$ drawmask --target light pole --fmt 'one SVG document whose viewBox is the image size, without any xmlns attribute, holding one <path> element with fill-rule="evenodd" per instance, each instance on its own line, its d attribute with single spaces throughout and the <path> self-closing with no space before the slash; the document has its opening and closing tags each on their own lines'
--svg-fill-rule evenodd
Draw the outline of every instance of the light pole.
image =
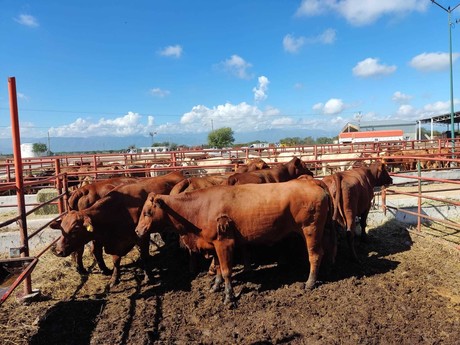
<svg viewBox="0 0 460 345">
<path fill-rule="evenodd" d="M 442 9 L 448 13 L 449 40 L 449 50 L 450 72 L 450 103 L 451 113 L 450 117 L 451 123 L 451 129 L 452 149 L 452 153 L 456 152 L 455 151 L 455 141 L 454 120 L 454 109 L 453 86 L 453 79 L 452 46 L 452 28 L 453 24 L 451 20 L 451 14 L 460 4 L 460 3 L 452 8 L 450 6 L 446 8 L 438 3 L 434 0 L 430 0 L 435 4 Z"/>
</svg>

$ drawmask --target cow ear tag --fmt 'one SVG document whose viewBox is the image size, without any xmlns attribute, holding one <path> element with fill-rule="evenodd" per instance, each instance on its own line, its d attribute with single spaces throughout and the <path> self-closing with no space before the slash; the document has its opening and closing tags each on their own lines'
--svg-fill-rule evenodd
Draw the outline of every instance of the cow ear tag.
<svg viewBox="0 0 460 345">
<path fill-rule="evenodd" d="M 86 227 L 87 231 L 89 232 L 93 232 L 93 226 L 90 224 L 89 223 Z"/>
</svg>

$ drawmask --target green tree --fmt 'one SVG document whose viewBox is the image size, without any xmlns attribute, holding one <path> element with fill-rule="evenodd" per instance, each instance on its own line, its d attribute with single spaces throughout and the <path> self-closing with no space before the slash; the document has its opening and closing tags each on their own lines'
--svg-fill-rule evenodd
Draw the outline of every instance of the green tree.
<svg viewBox="0 0 460 345">
<path fill-rule="evenodd" d="M 208 144 L 210 147 L 214 147 L 221 148 L 231 146 L 235 140 L 233 136 L 234 132 L 233 131 L 230 127 L 224 127 L 210 132 L 208 135 Z"/>
<path fill-rule="evenodd" d="M 38 156 L 42 155 L 43 153 L 47 152 L 47 145 L 43 143 L 34 143 L 32 149 L 33 152 Z"/>
<path fill-rule="evenodd" d="M 299 137 L 288 137 L 280 140 L 280 144 L 282 144 L 286 146 L 294 146 L 302 143 L 302 139 Z"/>
<path fill-rule="evenodd" d="M 316 143 L 319 144 L 332 144 L 334 139 L 335 138 L 323 137 L 319 137 L 316 139 Z"/>
<path fill-rule="evenodd" d="M 315 139 L 314 139 L 310 136 L 306 137 L 305 137 L 302 142 L 303 144 L 307 145 L 311 145 L 315 144 Z"/>
</svg>

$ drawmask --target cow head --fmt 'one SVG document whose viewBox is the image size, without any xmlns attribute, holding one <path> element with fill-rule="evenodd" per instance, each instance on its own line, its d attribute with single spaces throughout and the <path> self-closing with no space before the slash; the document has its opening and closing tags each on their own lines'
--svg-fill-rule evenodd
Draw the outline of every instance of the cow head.
<svg viewBox="0 0 460 345">
<path fill-rule="evenodd" d="M 153 192 L 150 192 L 145 202 L 137 225 L 135 231 L 139 238 L 143 239 L 151 233 L 161 220 L 163 215 L 163 211 L 162 208 L 164 203 L 160 196 Z"/>
<path fill-rule="evenodd" d="M 292 164 L 295 169 L 295 171 L 293 177 L 298 177 L 302 175 L 306 175 L 313 176 L 313 172 L 308 169 L 305 162 L 304 162 L 299 158 L 295 157 L 287 164 Z"/>
<path fill-rule="evenodd" d="M 370 167 L 372 174 L 375 178 L 375 182 L 376 182 L 375 186 L 385 186 L 389 185 L 393 183 L 393 181 L 388 172 L 386 169 L 385 164 L 381 162 L 375 162 Z"/>
<path fill-rule="evenodd" d="M 62 234 L 55 246 L 53 247 L 52 251 L 55 255 L 63 257 L 67 256 L 90 241 L 94 239 L 94 229 L 89 217 L 81 212 L 75 211 L 71 211 L 63 217 L 62 220 L 51 223 L 50 227 L 61 230 Z"/>
</svg>

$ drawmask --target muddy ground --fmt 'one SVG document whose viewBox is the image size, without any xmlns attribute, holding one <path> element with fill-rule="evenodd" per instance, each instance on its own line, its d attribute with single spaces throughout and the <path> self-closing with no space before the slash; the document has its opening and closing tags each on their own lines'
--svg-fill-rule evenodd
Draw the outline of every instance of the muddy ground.
<svg viewBox="0 0 460 345">
<path fill-rule="evenodd" d="M 252 273 L 245 273 L 239 264 L 234 275 L 235 291 L 238 297 L 236 309 L 223 304 L 223 293 L 209 293 L 211 278 L 206 273 L 206 259 L 201 262 L 201 272 L 195 277 L 188 273 L 188 255 L 171 241 L 159 251 L 152 245 L 151 252 L 156 281 L 150 285 L 144 282 L 142 273 L 136 264 L 139 252 L 135 249 L 122 262 L 122 282 L 109 291 L 104 287 L 110 278 L 101 274 L 87 254 L 85 262 L 93 272 L 87 276 L 79 277 L 70 258 L 56 258 L 50 252 L 41 257 L 32 277 L 33 289 L 40 289 L 40 296 L 26 304 L 11 296 L 0 308 L 0 339 L 2 344 L 460 344 L 460 251 L 452 246 L 433 241 L 430 237 L 417 235 L 401 224 L 393 221 L 380 227 L 369 229 L 369 241 L 358 246 L 362 264 L 351 262 L 345 240 L 340 240 L 337 264 L 328 275 L 322 274 L 322 284 L 312 291 L 303 290 L 308 273 L 302 246 L 290 242 L 288 253 L 276 259 L 266 253 L 282 252 L 286 245 L 266 250 L 259 249 L 253 260 L 258 264 Z"/>
</svg>

